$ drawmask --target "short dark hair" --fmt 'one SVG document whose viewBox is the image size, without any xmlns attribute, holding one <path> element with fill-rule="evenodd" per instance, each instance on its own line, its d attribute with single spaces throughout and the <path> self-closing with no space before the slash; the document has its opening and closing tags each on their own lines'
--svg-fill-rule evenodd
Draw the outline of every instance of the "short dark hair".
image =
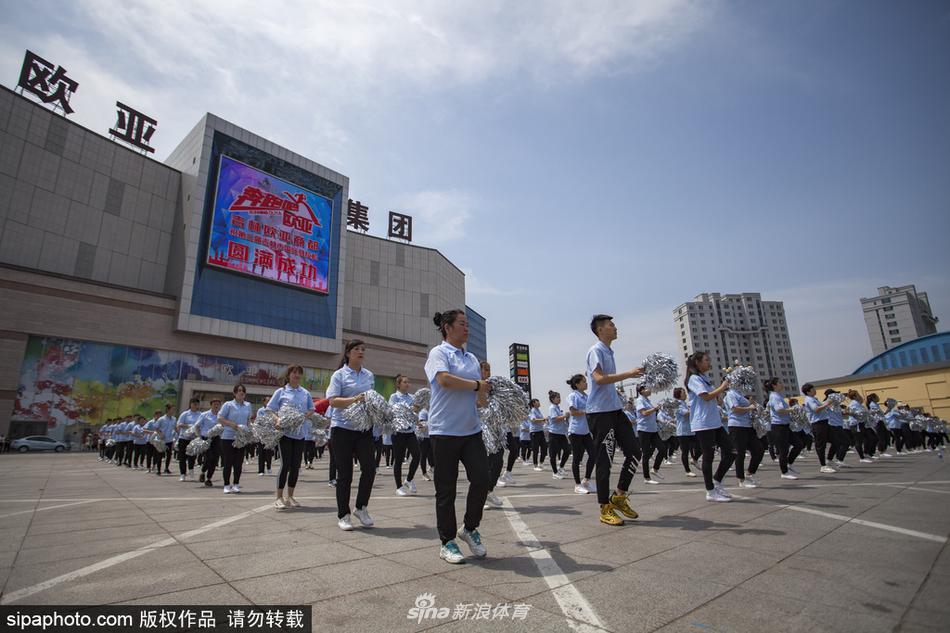
<svg viewBox="0 0 950 633">
<path fill-rule="evenodd" d="M 189 406 L 191 404 L 200 404 L 200 399 L 197 397 L 192 397 L 189 402 Z"/>
<path fill-rule="evenodd" d="M 827 397 L 829 395 L 834 393 L 838 393 L 835 389 L 831 388 L 829 388 L 824 391 L 824 395 Z"/>
<path fill-rule="evenodd" d="M 613 317 L 609 315 L 603 314 L 595 314 L 592 318 L 590 324 L 591 331 L 597 336 L 597 329 L 605 322 L 613 319 Z"/>
<path fill-rule="evenodd" d="M 219 397 L 212 397 L 210 401 L 210 404 L 212 404 L 216 402 L 221 403 L 222 401 L 223 400 Z"/>
<path fill-rule="evenodd" d="M 807 395 L 810 390 L 814 389 L 814 385 L 810 383 L 806 383 L 801 387 L 801 391 L 803 395 Z"/>
</svg>

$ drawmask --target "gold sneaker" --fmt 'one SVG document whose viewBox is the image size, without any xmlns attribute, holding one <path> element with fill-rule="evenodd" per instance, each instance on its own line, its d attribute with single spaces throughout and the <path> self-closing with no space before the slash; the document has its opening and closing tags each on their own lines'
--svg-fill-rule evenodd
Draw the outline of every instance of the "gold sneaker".
<svg viewBox="0 0 950 633">
<path fill-rule="evenodd" d="M 634 519 L 638 518 L 638 514 L 630 507 L 627 500 L 628 496 L 626 493 L 618 495 L 612 495 L 610 498 L 610 504 L 627 518 Z"/>
<path fill-rule="evenodd" d="M 606 503 L 601 506 L 600 517 L 600 522 L 610 525 L 620 526 L 624 524 L 624 520 L 615 514 L 615 506 L 611 503 Z"/>
</svg>

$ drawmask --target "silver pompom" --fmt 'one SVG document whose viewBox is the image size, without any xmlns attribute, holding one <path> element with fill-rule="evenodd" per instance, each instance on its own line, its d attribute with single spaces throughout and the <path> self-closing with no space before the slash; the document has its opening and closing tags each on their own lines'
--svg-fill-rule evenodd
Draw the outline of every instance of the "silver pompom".
<svg viewBox="0 0 950 633">
<path fill-rule="evenodd" d="M 115 440 L 111 438 L 109 438 L 108 440 L 107 438 L 105 445 L 107 448 L 112 447 L 116 444 Z"/>
<path fill-rule="evenodd" d="M 426 420 L 419 419 L 416 426 L 415 431 L 416 435 L 418 439 L 424 439 L 428 431 L 428 424 Z"/>
<path fill-rule="evenodd" d="M 731 388 L 743 394 L 750 394 L 755 392 L 757 385 L 757 376 L 755 370 L 750 366 L 740 365 L 738 361 L 735 361 L 732 367 L 725 368 L 724 372 Z"/>
<path fill-rule="evenodd" d="M 509 379 L 499 376 L 490 376 L 486 381 L 490 387 L 488 402 L 485 421 L 495 429 L 517 429 L 527 417 L 529 412 L 529 399 L 523 388 Z"/>
<path fill-rule="evenodd" d="M 313 429 L 311 433 L 311 440 L 314 441 L 317 447 L 321 447 L 326 445 L 328 441 L 326 431 L 321 429 Z"/>
<path fill-rule="evenodd" d="M 758 438 L 763 438 L 771 431 L 771 422 L 769 412 L 758 405 L 750 412 L 752 424 Z"/>
<path fill-rule="evenodd" d="M 257 441 L 254 434 L 253 429 L 248 426 L 238 426 L 235 430 L 233 442 L 232 444 L 233 448 L 239 449 L 244 447 Z"/>
<path fill-rule="evenodd" d="M 799 405 L 792 407 L 790 413 L 790 430 L 794 432 L 802 431 L 810 428 L 810 424 L 808 420 L 806 411 Z"/>
<path fill-rule="evenodd" d="M 158 452 L 163 453 L 166 449 L 166 445 L 164 441 L 162 436 L 158 433 L 154 433 L 149 437 L 149 442 Z"/>
<path fill-rule="evenodd" d="M 307 415 L 289 403 L 284 403 L 280 408 L 278 412 L 279 426 L 278 428 L 285 433 L 295 433 L 306 420 Z"/>
<path fill-rule="evenodd" d="M 672 418 L 664 416 L 662 418 L 658 415 L 657 422 L 658 433 L 661 440 L 666 441 L 676 433 L 676 425 Z"/>
<path fill-rule="evenodd" d="M 842 404 L 845 397 L 845 395 L 838 392 L 827 395 L 827 401 L 833 403 L 833 406 L 838 407 Z"/>
<path fill-rule="evenodd" d="M 676 381 L 679 376 L 679 368 L 677 362 L 671 355 L 663 353 L 652 353 L 647 356 L 642 366 L 643 372 L 643 378 L 642 383 L 648 387 L 653 392 L 659 392 L 668 390 L 675 385 Z"/>
<path fill-rule="evenodd" d="M 186 453 L 187 455 L 196 457 L 204 453 L 209 449 L 210 441 L 199 438 L 190 441 L 186 448 Z"/>
<path fill-rule="evenodd" d="M 413 396 L 412 404 L 416 411 L 421 411 L 429 408 L 431 394 L 431 390 L 428 388 L 422 388 L 417 390 Z"/>
<path fill-rule="evenodd" d="M 674 398 L 667 398 L 660 402 L 659 407 L 660 411 L 670 419 L 675 421 L 675 417 L 680 405 L 681 401 Z"/>
<path fill-rule="evenodd" d="M 208 431 L 206 437 L 209 440 L 220 436 L 223 432 L 224 426 L 219 423 L 211 427 Z"/>
<path fill-rule="evenodd" d="M 330 427 L 331 421 L 329 418 L 315 411 L 310 413 L 311 427 L 315 430 L 324 430 Z"/>
<path fill-rule="evenodd" d="M 352 423 L 356 430 L 367 431 L 378 425 L 384 427 L 391 424 L 391 407 L 386 399 L 380 394 L 373 390 L 369 390 L 364 393 L 363 400 L 354 403 L 344 409 L 341 415 Z"/>
<path fill-rule="evenodd" d="M 257 417 L 253 425 L 253 429 L 256 440 L 262 444 L 265 449 L 271 450 L 278 444 L 280 439 L 284 435 L 282 431 L 276 427 L 278 421 L 278 417 L 277 413 L 269 409 L 265 409 Z"/>
<path fill-rule="evenodd" d="M 414 431 L 418 422 L 418 417 L 411 406 L 403 403 L 398 403 L 391 406 L 391 416 L 390 421 L 391 427 L 390 432 L 394 433 Z"/>
</svg>

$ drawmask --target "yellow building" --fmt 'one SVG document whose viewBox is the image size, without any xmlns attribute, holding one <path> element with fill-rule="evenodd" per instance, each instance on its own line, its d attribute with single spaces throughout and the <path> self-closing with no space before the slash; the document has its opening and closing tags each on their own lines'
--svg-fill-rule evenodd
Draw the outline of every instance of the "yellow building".
<svg viewBox="0 0 950 633">
<path fill-rule="evenodd" d="M 855 388 L 864 398 L 870 393 L 877 393 L 882 403 L 888 398 L 893 398 L 912 407 L 921 407 L 925 412 L 945 420 L 950 420 L 950 362 L 941 362 L 898 369 L 856 374 L 813 382 L 819 393 L 830 387 L 842 392 Z"/>
</svg>

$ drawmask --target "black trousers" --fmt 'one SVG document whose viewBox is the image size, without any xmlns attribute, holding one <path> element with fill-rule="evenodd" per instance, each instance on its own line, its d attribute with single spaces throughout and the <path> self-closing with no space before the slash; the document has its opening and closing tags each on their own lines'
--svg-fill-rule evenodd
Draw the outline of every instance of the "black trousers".
<svg viewBox="0 0 950 633">
<path fill-rule="evenodd" d="M 814 440 L 814 446 L 820 462 L 820 466 L 826 466 L 826 455 L 825 453 L 830 433 L 829 425 L 827 420 L 812 422 L 812 429 Z"/>
<path fill-rule="evenodd" d="M 598 501 L 601 505 L 608 503 L 612 490 L 610 486 L 611 462 L 611 451 L 606 441 L 613 436 L 614 448 L 619 447 L 625 457 L 618 480 L 617 489 L 624 492 L 628 491 L 639 464 L 638 459 L 641 451 L 631 423 L 621 409 L 615 411 L 587 414 L 588 422 L 594 436 L 594 452 L 596 456 L 596 482 Z"/>
<path fill-rule="evenodd" d="M 455 502 L 457 494 L 459 464 L 463 464 L 469 483 L 469 487 L 466 498 L 466 507 L 463 526 L 469 531 L 477 529 L 482 518 L 484 504 L 488 493 L 488 458 L 481 432 L 466 436 L 431 435 L 431 439 L 434 462 L 434 483 L 435 487 L 437 528 L 442 545 L 456 538 L 458 530 L 455 508 Z"/>
<path fill-rule="evenodd" d="M 221 438 L 218 436 L 213 438 L 209 442 L 209 446 L 207 450 L 203 455 L 204 459 L 202 466 L 202 471 L 205 475 L 206 481 L 212 478 L 217 466 L 221 452 Z"/>
<path fill-rule="evenodd" d="M 338 518 L 342 518 L 351 513 L 350 500 L 354 466 L 353 459 L 357 459 L 360 466 L 360 477 L 356 500 L 356 509 L 363 509 L 368 505 L 376 473 L 376 464 L 374 450 L 376 446 L 371 431 L 355 431 L 336 426 L 332 432 L 333 439 L 331 449 L 337 467 L 336 494 Z"/>
<path fill-rule="evenodd" d="M 586 454 L 587 459 L 585 469 L 585 474 L 584 479 L 589 480 L 593 471 L 595 463 L 594 444 L 593 438 L 590 433 L 585 434 L 570 434 L 569 437 L 571 443 L 573 459 L 572 460 L 572 474 L 577 485 L 581 484 L 580 471 L 580 463 Z"/>
<path fill-rule="evenodd" d="M 230 485 L 233 471 L 233 484 L 239 484 L 243 466 L 244 456 L 244 448 L 233 448 L 233 440 L 224 438 L 221 442 L 221 448 L 223 460 L 223 477 L 224 485 Z"/>
<path fill-rule="evenodd" d="M 689 461 L 691 455 L 694 460 L 698 458 L 696 454 L 699 450 L 699 444 L 694 435 L 687 436 L 676 436 L 680 446 L 681 459 L 685 472 L 690 472 Z"/>
<path fill-rule="evenodd" d="M 507 441 L 508 455 L 506 467 L 506 472 L 511 472 L 519 454 L 520 442 L 510 431 L 507 434 Z"/>
<path fill-rule="evenodd" d="M 187 439 L 179 439 L 178 442 L 177 452 L 178 458 L 180 475 L 187 475 L 188 471 L 193 470 L 195 465 L 195 457 L 187 455 L 186 449 L 191 440 Z"/>
<path fill-rule="evenodd" d="M 520 450 L 521 457 L 522 461 L 527 461 L 529 454 L 530 454 L 531 444 L 530 438 L 527 440 L 519 440 Z"/>
<path fill-rule="evenodd" d="M 757 436 L 754 428 L 748 427 L 735 427 L 729 427 L 729 435 L 735 449 L 735 457 L 736 475 L 739 480 L 745 480 L 745 460 L 747 451 L 751 456 L 748 471 L 749 475 L 755 474 L 765 452 L 765 448 Z"/>
<path fill-rule="evenodd" d="M 489 493 L 493 491 L 501 474 L 502 469 L 504 465 L 504 449 L 500 449 L 495 453 L 488 455 L 489 478 L 488 489 Z"/>
<path fill-rule="evenodd" d="M 772 426 L 770 434 L 772 440 L 775 446 L 779 461 L 781 473 L 785 475 L 788 471 L 788 466 L 794 463 L 802 448 L 801 440 L 796 433 L 792 433 L 787 424 L 777 424 Z"/>
<path fill-rule="evenodd" d="M 277 490 L 281 490 L 286 486 L 291 489 L 295 488 L 298 479 L 304 448 L 305 440 L 301 439 L 296 439 L 282 436 L 279 441 L 280 452 L 281 456 L 281 468 L 278 475 Z"/>
<path fill-rule="evenodd" d="M 557 473 L 560 467 L 562 470 L 567 461 L 570 454 L 570 448 L 568 442 L 567 436 L 554 433 L 551 433 L 549 437 L 549 458 L 553 473 Z M 558 467 L 558 460 L 560 456 L 560 464 Z"/>
<path fill-rule="evenodd" d="M 418 441 L 414 432 L 396 433 L 392 435 L 394 458 L 393 473 L 397 489 L 403 486 L 402 470 L 403 462 L 408 452 L 410 460 L 407 478 L 408 481 L 413 481 L 415 474 L 420 462 L 420 450 Z"/>
<path fill-rule="evenodd" d="M 830 445 L 826 455 L 827 459 L 835 459 L 839 461 L 843 460 L 846 454 L 850 444 L 850 439 L 845 429 L 837 426 L 831 426 L 829 423 Z"/>
<path fill-rule="evenodd" d="M 274 453 L 273 449 L 265 449 L 262 443 L 258 443 L 257 447 L 258 463 L 258 473 L 264 473 L 265 469 L 270 470 L 272 466 L 273 453 Z"/>
<path fill-rule="evenodd" d="M 714 429 L 695 431 L 695 436 L 700 445 L 702 452 L 702 469 L 706 490 L 711 491 L 714 487 L 714 481 L 721 482 L 735 460 L 734 450 L 728 435 L 722 426 Z M 720 450 L 720 464 L 714 475 L 712 468 L 716 445 Z"/>
<path fill-rule="evenodd" d="M 641 449 L 641 463 L 643 467 L 644 480 L 651 480 L 650 469 L 650 460 L 656 450 L 656 456 L 653 466 L 653 470 L 658 470 L 665 456 L 665 446 L 660 439 L 658 432 L 640 431 L 638 432 Z"/>
<path fill-rule="evenodd" d="M 427 465 L 434 470 L 434 464 L 432 452 L 431 437 L 419 438 L 420 456 L 420 467 L 423 475 L 427 475 L 428 471 Z"/>
<path fill-rule="evenodd" d="M 531 455 L 534 466 L 537 466 L 544 461 L 544 431 L 533 431 L 531 434 Z"/>
<path fill-rule="evenodd" d="M 877 444 L 878 452 L 882 453 L 885 452 L 889 445 L 889 434 L 887 428 L 883 422 L 879 422 L 876 424 Z"/>
<path fill-rule="evenodd" d="M 337 475 L 337 469 L 336 462 L 334 457 L 332 445 L 332 441 L 328 441 L 327 445 L 329 452 L 328 477 L 328 481 L 335 482 Z"/>
<path fill-rule="evenodd" d="M 314 460 L 316 451 L 316 445 L 315 441 L 311 440 L 305 440 L 304 455 L 303 459 L 305 463 L 310 464 Z"/>
<path fill-rule="evenodd" d="M 134 466 L 140 467 L 147 457 L 150 457 L 151 453 L 150 446 L 147 444 L 133 444 L 134 448 Z"/>
<path fill-rule="evenodd" d="M 877 449 L 878 441 L 877 434 L 870 424 L 863 424 L 863 435 L 864 449 L 867 456 L 871 457 L 875 455 Z"/>
</svg>

